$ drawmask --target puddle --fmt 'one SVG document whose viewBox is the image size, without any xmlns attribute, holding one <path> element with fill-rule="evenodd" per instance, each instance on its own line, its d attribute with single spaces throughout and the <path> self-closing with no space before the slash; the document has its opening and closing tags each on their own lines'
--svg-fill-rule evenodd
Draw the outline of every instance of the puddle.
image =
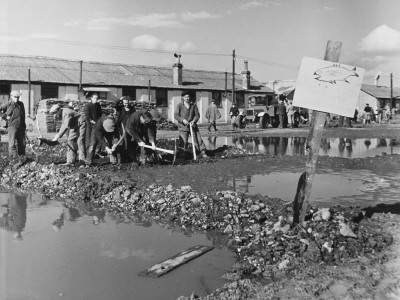
<svg viewBox="0 0 400 300">
<path fill-rule="evenodd" d="M 189 295 L 193 292 L 203 296 L 227 283 L 220 278 L 231 267 L 235 260 L 234 254 L 223 247 L 217 236 L 193 233 L 190 237 L 144 219 L 138 220 L 138 223 L 121 223 L 119 219 L 108 213 L 96 214 L 99 223 L 95 225 L 92 216 L 83 215 L 78 210 L 64 207 L 62 203 L 46 199 L 39 195 L 18 196 L 6 193 L 0 193 L 1 212 L 0 217 L 0 259 L 2 263 L 0 273 L 1 290 L 0 299 L 175 299 L 181 295 Z M 139 272 L 195 245 L 204 245 L 215 246 L 213 250 L 197 258 L 159 278 L 150 278 L 138 276 Z"/>
<path fill-rule="evenodd" d="M 331 171 L 322 173 L 317 171 L 315 175 L 312 187 L 312 192 L 310 196 L 310 203 L 324 207 L 337 205 L 348 206 L 353 206 L 357 205 L 364 206 L 375 205 L 379 203 L 394 203 L 399 201 L 398 192 L 400 189 L 400 175 L 394 175 L 378 176 L 367 170 L 344 170 L 339 172 Z M 296 172 L 271 172 L 267 174 L 262 174 L 242 177 L 233 179 L 230 183 L 234 190 L 254 194 L 267 195 L 271 197 L 276 197 L 288 202 L 293 200 L 295 196 L 297 184 L 302 171 Z"/>
<path fill-rule="evenodd" d="M 224 145 L 232 145 L 245 150 L 251 153 L 256 153 L 268 155 L 304 155 L 306 137 L 240 137 L 206 136 L 202 138 L 208 150 L 213 150 Z M 379 156 L 386 154 L 400 154 L 400 143 L 394 139 L 358 139 L 336 138 L 323 138 L 321 141 L 321 148 L 319 154 L 333 157 L 354 158 L 361 158 Z"/>
</svg>

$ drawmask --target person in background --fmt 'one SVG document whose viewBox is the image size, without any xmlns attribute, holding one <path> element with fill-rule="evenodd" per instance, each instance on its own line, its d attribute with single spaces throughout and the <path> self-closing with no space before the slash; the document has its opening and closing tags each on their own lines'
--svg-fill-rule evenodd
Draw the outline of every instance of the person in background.
<svg viewBox="0 0 400 300">
<path fill-rule="evenodd" d="M 385 107 L 385 116 L 388 124 L 389 122 L 390 124 L 391 114 L 391 108 L 388 102 Z"/>
<path fill-rule="evenodd" d="M 286 106 L 286 111 L 288 119 L 288 127 L 290 128 L 294 128 L 294 109 L 292 104 L 292 100 L 288 100 L 288 102 Z"/>
<path fill-rule="evenodd" d="M 353 119 L 353 122 L 356 123 L 357 123 L 358 119 L 358 108 L 355 108 Z"/>
<path fill-rule="evenodd" d="M 364 109 L 364 113 L 365 117 L 364 124 L 371 124 L 372 114 L 373 113 L 372 109 L 369 105 L 368 103 L 367 103 Z"/>
<path fill-rule="evenodd" d="M 221 113 L 220 113 L 218 108 L 215 104 L 215 100 L 213 99 L 212 98 L 211 102 L 206 111 L 206 115 L 205 115 L 208 120 L 208 132 L 211 133 L 211 127 L 213 127 L 215 132 L 219 132 L 218 131 L 216 127 L 216 120 L 220 118 L 221 118 Z"/>
<path fill-rule="evenodd" d="M 230 109 L 230 114 L 229 112 L 231 119 L 232 129 L 234 132 L 238 126 L 237 122 L 237 118 L 239 115 L 239 111 L 235 104 L 233 103 L 231 108 Z"/>
<path fill-rule="evenodd" d="M 132 156 L 134 162 L 138 162 L 138 154 L 142 159 L 142 163 L 145 163 L 145 155 L 146 151 L 143 146 L 151 144 L 153 152 L 155 150 L 156 134 L 156 128 L 151 120 L 153 119 L 151 113 L 147 111 L 143 112 L 138 111 L 132 114 L 127 121 L 126 126 L 126 130 L 128 137 L 132 143 L 132 147 L 128 149 L 131 153 L 131 158 Z"/>
<path fill-rule="evenodd" d="M 283 128 L 284 126 L 284 119 L 286 112 L 286 108 L 284 103 L 285 97 L 282 93 L 281 95 L 279 95 L 278 107 L 276 111 L 276 113 L 279 117 L 279 128 Z"/>
<path fill-rule="evenodd" d="M 182 101 L 176 106 L 174 118 L 178 121 L 179 133 L 179 138 L 181 147 L 187 148 L 188 144 L 188 140 L 190 133 L 190 126 L 192 126 L 193 138 L 195 145 L 200 152 L 203 158 L 207 158 L 206 149 L 205 145 L 201 137 L 197 124 L 197 122 L 200 118 L 199 110 L 195 103 L 191 103 L 190 98 L 190 93 L 186 91 L 182 93 Z"/>
<path fill-rule="evenodd" d="M 105 149 L 110 156 L 110 161 L 113 165 L 117 164 L 117 142 L 120 137 L 118 129 L 115 124 L 115 121 L 112 117 L 104 116 L 97 120 L 94 126 L 89 148 L 88 153 L 87 165 L 91 165 L 93 164 L 96 147 L 105 140 L 106 141 L 106 145 Z"/>
<path fill-rule="evenodd" d="M 20 100 L 21 95 L 18 91 L 14 90 L 10 93 L 11 100 L 1 106 L 0 110 L 3 114 L 3 118 L 7 121 L 8 130 L 8 141 L 9 145 L 8 150 L 10 158 L 16 158 L 18 154 L 18 156 L 25 156 L 26 146 L 25 134 L 26 134 L 25 110 L 24 105 Z"/>
<path fill-rule="evenodd" d="M 379 103 L 376 108 L 376 122 L 379 124 L 383 123 L 382 122 L 383 116 L 383 110 L 381 106 L 380 105 Z"/>
<path fill-rule="evenodd" d="M 98 103 L 99 97 L 98 93 L 92 93 L 91 97 L 91 101 L 85 105 L 84 110 L 85 119 L 86 125 L 85 138 L 86 150 L 87 152 L 90 145 L 93 133 L 94 128 L 97 121 L 98 120 L 102 117 L 102 112 L 100 104 Z"/>
</svg>

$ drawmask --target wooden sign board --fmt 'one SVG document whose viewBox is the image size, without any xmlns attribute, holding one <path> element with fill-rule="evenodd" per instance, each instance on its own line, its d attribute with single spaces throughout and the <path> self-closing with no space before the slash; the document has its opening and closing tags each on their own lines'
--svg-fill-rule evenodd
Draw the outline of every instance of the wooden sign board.
<svg viewBox="0 0 400 300">
<path fill-rule="evenodd" d="M 364 74 L 364 69 L 333 62 L 306 57 L 304 57 L 301 64 L 293 100 L 293 105 L 323 112 L 336 114 L 348 117 L 353 117 L 359 95 Z"/>
</svg>

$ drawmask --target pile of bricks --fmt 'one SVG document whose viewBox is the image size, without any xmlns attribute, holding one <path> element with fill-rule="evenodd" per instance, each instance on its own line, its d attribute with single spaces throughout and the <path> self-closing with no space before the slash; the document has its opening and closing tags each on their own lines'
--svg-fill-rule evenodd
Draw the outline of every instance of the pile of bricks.
<svg viewBox="0 0 400 300">
<path fill-rule="evenodd" d="M 50 114 L 49 111 L 52 106 L 56 104 L 60 105 L 60 107 L 67 107 L 70 102 L 72 102 L 79 107 L 79 110 L 82 114 L 85 105 L 89 101 L 76 101 L 56 99 L 45 99 L 40 101 L 37 109 L 36 116 L 41 133 L 47 133 L 56 132 L 60 129 L 61 125 L 61 114 Z M 103 115 L 113 115 L 115 112 L 114 108 L 115 106 L 115 101 L 100 100 L 99 102 L 102 108 Z"/>
</svg>

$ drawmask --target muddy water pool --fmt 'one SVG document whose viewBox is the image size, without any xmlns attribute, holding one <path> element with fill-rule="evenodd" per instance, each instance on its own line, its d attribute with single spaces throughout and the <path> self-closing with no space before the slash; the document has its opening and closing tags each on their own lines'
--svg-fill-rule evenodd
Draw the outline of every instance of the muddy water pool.
<svg viewBox="0 0 400 300">
<path fill-rule="evenodd" d="M 90 216 L 82 214 L 78 210 L 66 207 L 60 202 L 47 199 L 39 195 L 19 196 L 3 192 L 0 196 L 1 207 L 0 222 L 0 259 L 1 265 L 0 280 L 1 284 L 0 299 L 164 299 L 175 299 L 181 295 L 190 295 L 193 291 L 198 295 L 205 295 L 226 283 L 220 276 L 226 273 L 235 261 L 234 254 L 222 246 L 218 236 L 193 233 L 189 236 L 143 219 L 138 222 L 126 223 L 107 213 L 97 212 Z M 214 245 L 214 249 L 159 278 L 138 277 L 139 272 L 195 245 Z"/>
<path fill-rule="evenodd" d="M 314 179 L 309 203 L 325 207 L 334 205 L 351 206 L 357 205 L 364 206 L 375 205 L 379 203 L 394 203 L 399 201 L 400 181 L 400 174 L 388 174 L 384 176 L 377 175 L 367 170 L 343 170 L 339 171 L 329 170 L 317 170 Z M 279 198 L 285 201 L 293 201 L 296 193 L 296 189 L 299 177 L 304 169 L 294 170 L 288 170 L 276 171 L 237 178 L 233 178 L 229 183 L 234 190 L 254 194 L 266 195 Z"/>
<path fill-rule="evenodd" d="M 268 155 L 304 155 L 306 137 L 232 137 L 214 136 L 204 136 L 203 139 L 207 149 L 213 150 L 224 145 L 232 145 L 245 150 L 250 153 L 256 153 Z M 370 139 L 327 138 L 322 138 L 319 155 L 325 155 L 333 157 L 354 158 L 374 157 L 375 155 L 394 154 L 400 154 L 400 143 L 394 139 L 378 139 L 374 138 Z"/>
</svg>

